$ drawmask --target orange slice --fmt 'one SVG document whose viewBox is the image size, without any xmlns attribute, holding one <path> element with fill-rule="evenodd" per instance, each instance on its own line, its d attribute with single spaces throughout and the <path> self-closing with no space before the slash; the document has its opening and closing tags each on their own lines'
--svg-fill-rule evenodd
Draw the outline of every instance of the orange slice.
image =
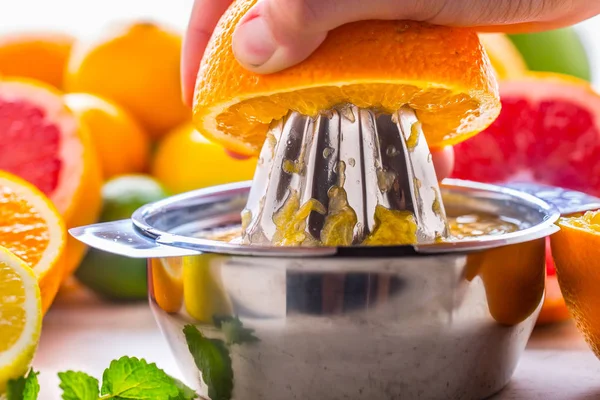
<svg viewBox="0 0 600 400">
<path fill-rule="evenodd" d="M 44 194 L 31 184 L 11 174 L 0 171 L 0 245 L 6 248 L 25 262 L 34 272 L 39 282 L 42 300 L 42 308 L 45 313 L 55 297 L 64 274 L 64 253 L 66 241 L 66 229 L 63 222 L 54 205 Z"/>
<path fill-rule="evenodd" d="M 60 92 L 50 86 L 37 80 L 0 80 L 0 154 L 0 169 L 19 176 L 33 184 L 52 200 L 64 220 L 68 228 L 96 222 L 101 209 L 101 176 L 99 163 L 88 132 L 73 113 L 68 109 Z M 78 265 L 85 252 L 86 246 L 69 236 L 68 241 L 66 273 L 71 273 Z"/>
<path fill-rule="evenodd" d="M 578 328 L 596 355 L 600 359 L 600 211 L 586 213 L 582 216 L 578 216 L 560 219 L 558 224 L 562 230 L 551 236 L 552 255 L 554 259 L 559 285 L 567 306 Z"/>
<path fill-rule="evenodd" d="M 496 80 L 489 60 L 475 32 L 471 30 L 428 25 L 424 23 L 400 21 L 364 21 L 347 24 L 331 31 L 322 45 L 308 58 L 298 65 L 274 74 L 260 75 L 247 71 L 235 60 L 231 47 L 232 34 L 239 20 L 256 0 L 240 0 L 233 3 L 219 23 L 208 46 L 198 75 L 194 103 L 194 122 L 201 134 L 224 145 L 235 152 L 247 154 L 257 154 L 264 141 L 269 124 L 294 110 L 307 115 L 313 115 L 337 105 L 347 103 L 392 112 L 404 105 L 410 105 L 417 113 L 430 146 L 437 147 L 462 141 L 487 127 L 499 115 L 500 105 Z"/>
</svg>

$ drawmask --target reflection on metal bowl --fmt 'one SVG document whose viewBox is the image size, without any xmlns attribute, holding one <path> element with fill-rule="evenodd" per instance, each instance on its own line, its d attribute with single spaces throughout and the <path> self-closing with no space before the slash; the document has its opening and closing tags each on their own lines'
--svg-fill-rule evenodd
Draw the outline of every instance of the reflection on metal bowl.
<svg viewBox="0 0 600 400">
<path fill-rule="evenodd" d="M 151 302 L 156 318 L 186 378 L 205 397 L 213 399 L 377 399 L 482 399 L 500 390 L 510 379 L 531 333 L 543 299 L 545 236 L 553 232 L 557 212 L 526 195 L 457 183 L 442 187 L 448 214 L 491 212 L 521 222 L 515 238 L 503 243 L 485 237 L 459 251 L 449 247 L 442 253 L 394 253 L 393 249 L 351 249 L 354 253 L 307 257 L 264 253 L 256 255 L 229 254 L 228 250 L 189 256 L 156 258 L 149 260 L 149 279 Z M 174 207 L 155 220 L 148 209 L 143 219 L 174 235 L 186 237 L 233 222 L 225 217 L 239 212 L 241 202 L 224 203 L 220 198 L 220 210 L 211 210 L 211 218 L 192 218 L 199 223 L 165 226 L 166 221 L 182 221 Z M 206 371 L 207 362 L 191 349 L 183 329 L 190 324 L 195 326 L 203 337 L 218 345 L 220 374 L 202 377 L 199 368 Z"/>
<path fill-rule="evenodd" d="M 448 217 L 488 214 L 517 223 L 517 230 L 473 235 L 451 241 L 413 246 L 277 247 L 243 244 L 236 240 L 216 240 L 214 235 L 240 225 L 240 213 L 246 204 L 250 183 L 246 182 L 190 192 L 146 205 L 135 212 L 131 219 L 72 229 L 71 233 L 86 244 L 112 253 L 148 259 L 150 305 L 187 381 L 204 397 L 211 400 L 364 399 L 483 399 L 500 390 L 509 381 L 531 333 L 543 300 L 545 238 L 559 230 L 555 223 L 559 215 L 600 207 L 600 200 L 581 193 L 534 185 L 513 185 L 509 188 L 448 179 L 440 188 Z"/>
</svg>

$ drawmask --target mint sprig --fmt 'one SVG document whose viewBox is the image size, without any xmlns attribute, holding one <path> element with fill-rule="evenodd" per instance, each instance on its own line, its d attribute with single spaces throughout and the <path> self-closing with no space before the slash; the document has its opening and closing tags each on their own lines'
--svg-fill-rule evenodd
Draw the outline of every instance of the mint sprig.
<svg viewBox="0 0 600 400">
<path fill-rule="evenodd" d="M 170 400 L 178 396 L 179 391 L 172 379 L 163 371 L 158 368 L 154 363 L 148 364 L 145 360 L 132 357 L 123 357 L 119 359 L 111 362 L 110 366 L 104 371 L 101 392 L 103 398 L 126 399 L 143 399 Z"/>
<path fill-rule="evenodd" d="M 180 381 L 171 377 L 153 363 L 148 363 L 143 359 L 132 357 L 123 357 L 111 362 L 110 366 L 104 371 L 101 388 L 97 379 L 85 373 L 76 371 L 65 371 L 58 374 L 63 400 L 169 400 L 193 400 L 199 397 L 193 390 Z M 6 396 L 6 400 L 36 400 L 40 389 L 37 379 L 38 373 L 30 371 L 28 375 L 8 382 Z"/>
<path fill-rule="evenodd" d="M 99 396 L 99 383 L 97 379 L 83 372 L 69 371 L 57 373 L 60 380 L 59 387 L 63 390 L 62 397 L 63 400 L 98 400 Z"/>
<path fill-rule="evenodd" d="M 27 375 L 14 380 L 10 380 L 7 385 L 6 398 L 8 400 L 36 400 L 38 396 L 40 388 L 37 376 L 40 372 L 36 372 L 31 368 Z"/>
<path fill-rule="evenodd" d="M 208 388 L 208 394 L 211 400 L 230 400 L 233 389 L 233 373 L 231 360 L 228 348 L 222 340 L 218 339 L 207 338 L 193 325 L 186 325 L 183 330 L 189 350 L 193 357 L 195 364 L 202 374 L 202 378 Z"/>
<path fill-rule="evenodd" d="M 214 325 L 222 331 L 225 337 L 225 339 L 228 345 L 236 344 L 251 343 L 259 341 L 259 339 L 254 334 L 254 330 L 249 328 L 244 327 L 239 317 L 225 316 L 214 316 L 213 319 Z"/>
</svg>

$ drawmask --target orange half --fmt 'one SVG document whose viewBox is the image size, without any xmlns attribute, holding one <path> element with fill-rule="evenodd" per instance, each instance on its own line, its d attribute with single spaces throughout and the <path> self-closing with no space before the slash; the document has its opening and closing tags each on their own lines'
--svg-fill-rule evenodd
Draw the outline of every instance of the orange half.
<svg viewBox="0 0 600 400">
<path fill-rule="evenodd" d="M 302 63 L 277 73 L 266 75 L 255 74 L 245 69 L 236 61 L 231 48 L 233 32 L 239 20 L 254 4 L 256 0 L 241 0 L 233 3 L 219 23 L 208 46 L 198 75 L 194 100 L 194 122 L 201 134 L 210 139 L 220 142 L 231 150 L 245 154 L 257 154 L 264 141 L 270 123 L 283 117 L 291 110 L 312 116 L 338 105 L 350 103 L 363 108 L 372 108 L 392 113 L 407 104 L 415 110 L 430 146 L 437 147 L 460 142 L 486 128 L 499 115 L 500 105 L 497 84 L 492 67 L 476 32 L 471 30 L 437 26 L 422 23 L 402 21 L 364 21 L 347 24 L 331 31 L 322 45 Z"/>
</svg>

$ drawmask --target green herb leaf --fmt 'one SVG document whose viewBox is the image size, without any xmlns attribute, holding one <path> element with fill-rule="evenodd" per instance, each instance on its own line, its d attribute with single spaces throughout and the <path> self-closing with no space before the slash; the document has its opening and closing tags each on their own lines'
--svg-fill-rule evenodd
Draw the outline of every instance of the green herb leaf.
<svg viewBox="0 0 600 400">
<path fill-rule="evenodd" d="M 149 364 L 143 359 L 138 359 L 134 357 L 124 357 L 111 362 L 110 366 L 104 371 L 101 394 L 115 400 L 135 400 L 139 399 L 166 400 L 170 400 L 177 397 L 180 393 L 172 378 L 159 368 L 153 363 Z"/>
<path fill-rule="evenodd" d="M 83 372 L 70 371 L 60 372 L 58 374 L 60 381 L 59 387 L 63 390 L 62 397 L 63 400 L 98 400 L 99 396 L 99 383 L 97 379 Z"/>
<path fill-rule="evenodd" d="M 211 339 L 204 337 L 200 331 L 193 325 L 186 325 L 183 330 L 188 346 L 189 350 L 192 355 L 196 365 L 202 374 L 202 378 L 208 387 L 208 394 L 211 400 L 230 400 L 233 389 L 233 373 L 229 351 L 223 341 L 218 339 Z"/>
<path fill-rule="evenodd" d="M 214 316 L 213 320 L 216 327 L 221 329 L 225 336 L 227 344 L 239 344 L 256 342 L 261 340 L 254 335 L 254 330 L 249 328 L 245 328 L 242 322 L 237 316 L 233 317 L 229 316 Z"/>
<path fill-rule="evenodd" d="M 191 400 L 196 399 L 199 397 L 197 393 L 182 382 L 179 380 L 175 378 L 171 377 L 174 383 L 177 387 L 179 391 L 179 393 L 177 397 L 171 400 Z"/>
<path fill-rule="evenodd" d="M 8 400 L 37 400 L 40 388 L 37 376 L 39 373 L 34 371 L 33 369 L 30 369 L 29 373 L 25 376 L 12 380 L 7 383 L 6 398 Z"/>
</svg>

